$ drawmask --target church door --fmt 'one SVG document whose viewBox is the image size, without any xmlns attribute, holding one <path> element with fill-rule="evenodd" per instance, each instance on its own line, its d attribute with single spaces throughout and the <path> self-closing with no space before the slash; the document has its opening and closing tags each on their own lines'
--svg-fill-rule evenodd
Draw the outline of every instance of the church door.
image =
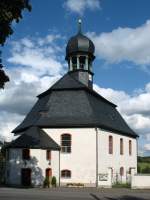
<svg viewBox="0 0 150 200">
<path fill-rule="evenodd" d="M 52 169 L 51 168 L 47 168 L 46 171 L 45 176 L 49 178 L 52 177 Z"/>
<path fill-rule="evenodd" d="M 31 186 L 31 169 L 29 168 L 23 168 L 21 171 L 21 182 L 23 186 Z"/>
</svg>

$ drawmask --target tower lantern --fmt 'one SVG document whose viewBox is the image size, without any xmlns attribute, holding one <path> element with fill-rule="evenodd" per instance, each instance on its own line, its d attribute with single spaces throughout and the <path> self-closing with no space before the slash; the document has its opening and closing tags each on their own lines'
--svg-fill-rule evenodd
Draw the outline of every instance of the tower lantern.
<svg viewBox="0 0 150 200">
<path fill-rule="evenodd" d="M 83 83 L 89 87 L 92 87 L 93 83 L 93 76 L 92 63 L 95 57 L 94 55 L 95 47 L 92 41 L 86 36 L 82 34 L 82 22 L 80 18 L 78 21 L 78 33 L 74 36 L 69 39 L 66 49 L 66 59 L 68 63 L 68 67 L 70 74 L 71 72 L 73 76 Z"/>
</svg>

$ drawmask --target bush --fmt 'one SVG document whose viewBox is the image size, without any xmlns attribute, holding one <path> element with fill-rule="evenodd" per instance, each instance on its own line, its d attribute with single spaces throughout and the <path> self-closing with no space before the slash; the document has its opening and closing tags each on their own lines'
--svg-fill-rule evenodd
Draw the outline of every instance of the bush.
<svg viewBox="0 0 150 200">
<path fill-rule="evenodd" d="M 54 187 L 56 187 L 57 183 L 56 177 L 54 176 L 53 176 L 51 181 L 51 185 Z"/>
<path fill-rule="evenodd" d="M 48 187 L 49 189 L 50 185 L 50 179 L 51 178 L 47 177 L 44 179 L 43 186 L 44 188 Z"/>
</svg>

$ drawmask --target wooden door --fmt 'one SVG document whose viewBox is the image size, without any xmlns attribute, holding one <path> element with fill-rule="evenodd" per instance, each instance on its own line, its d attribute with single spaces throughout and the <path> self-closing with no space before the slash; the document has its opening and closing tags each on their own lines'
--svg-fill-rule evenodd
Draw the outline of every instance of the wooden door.
<svg viewBox="0 0 150 200">
<path fill-rule="evenodd" d="M 21 182 L 23 186 L 31 186 L 31 169 L 29 168 L 23 168 L 21 171 Z"/>
<path fill-rule="evenodd" d="M 51 168 L 47 168 L 46 171 L 45 177 L 46 176 L 47 177 L 51 177 L 52 175 L 52 169 Z"/>
</svg>

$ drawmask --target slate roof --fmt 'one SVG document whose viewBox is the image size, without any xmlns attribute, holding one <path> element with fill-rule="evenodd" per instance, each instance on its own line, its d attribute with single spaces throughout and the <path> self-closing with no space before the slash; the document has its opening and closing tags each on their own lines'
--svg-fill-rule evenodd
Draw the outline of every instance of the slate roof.
<svg viewBox="0 0 150 200">
<path fill-rule="evenodd" d="M 44 131 L 37 127 L 31 127 L 22 132 L 20 137 L 19 137 L 15 140 L 10 143 L 7 147 L 8 148 L 22 148 L 39 149 L 47 149 L 56 150 L 60 150 L 60 146 L 49 136 Z"/>
<path fill-rule="evenodd" d="M 127 124 L 116 109 L 116 105 L 111 102 L 107 100 L 97 93 L 72 77 L 69 72 L 65 75 L 49 89 L 43 93 L 38 96 L 38 100 L 34 106 L 26 117 L 20 125 L 13 130 L 14 133 L 18 134 L 22 131 L 29 127 L 33 126 L 37 126 L 43 128 L 54 128 L 89 127 L 96 127 L 115 132 L 120 134 L 127 135 L 133 137 L 137 137 L 137 135 Z"/>
</svg>

